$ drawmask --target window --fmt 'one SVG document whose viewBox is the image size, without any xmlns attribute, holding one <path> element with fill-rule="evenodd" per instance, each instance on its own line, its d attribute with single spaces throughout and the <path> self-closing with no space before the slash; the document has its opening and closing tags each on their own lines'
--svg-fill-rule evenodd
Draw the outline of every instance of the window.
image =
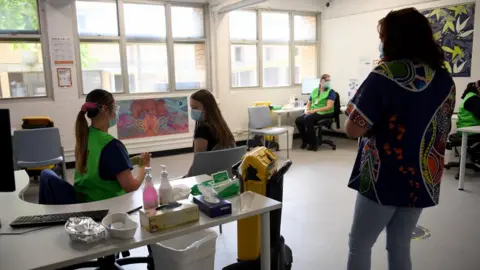
<svg viewBox="0 0 480 270">
<path fill-rule="evenodd" d="M 262 12 L 262 37 L 263 41 L 278 42 L 288 42 L 290 39 L 290 30 L 289 15 L 288 13 L 266 12 Z"/>
<path fill-rule="evenodd" d="M 295 41 L 304 41 L 315 42 L 316 40 L 316 17 L 314 16 L 303 16 L 295 15 L 294 18 L 294 37 Z"/>
<path fill-rule="evenodd" d="M 232 45 L 231 51 L 232 57 L 230 58 L 234 59 L 241 60 L 232 62 L 231 73 L 232 71 L 232 87 L 253 87 L 258 86 L 257 71 L 257 45 Z M 242 56 L 237 58 L 237 53 Z"/>
<path fill-rule="evenodd" d="M 83 89 L 83 93 L 87 94 L 94 89 L 99 88 L 114 92 L 123 92 L 123 84 L 116 84 L 110 79 L 115 75 L 122 75 L 120 56 L 120 48 L 118 42 L 107 43 L 103 42 L 82 42 L 80 45 L 82 74 Z M 99 74 L 101 84 L 96 84 L 96 88 L 86 87 L 91 85 L 91 82 L 87 81 L 91 78 L 86 74 Z"/>
<path fill-rule="evenodd" d="M 289 45 L 264 45 L 264 49 L 263 70 L 264 87 L 285 86 L 290 86 L 290 80 L 289 49 Z"/>
<path fill-rule="evenodd" d="M 166 36 L 167 34 L 165 6 L 161 5 L 125 3 L 124 7 L 125 15 L 125 27 L 127 46 L 126 52 L 128 67 L 129 93 L 144 93 L 167 92 L 169 89 L 169 75 Z"/>
<path fill-rule="evenodd" d="M 317 39 L 317 29 L 316 27 L 317 23 L 316 16 L 308 16 L 294 15 L 294 32 L 295 54 L 294 62 L 295 67 L 294 84 L 301 84 L 304 79 L 309 78 L 314 78 L 318 77 L 317 70 L 317 49 L 316 45 Z"/>
<path fill-rule="evenodd" d="M 128 65 L 130 92 L 167 92 L 169 88 L 168 66 L 167 51 L 166 44 L 153 44 L 145 43 L 135 44 L 127 44 L 127 53 Z"/>
<path fill-rule="evenodd" d="M 231 64 L 231 87 L 254 87 L 258 86 L 257 55 L 257 13 L 254 11 L 236 11 L 230 13 L 230 37 L 232 45 L 231 46 L 231 59 L 234 59 Z"/>
<path fill-rule="evenodd" d="M 115 2 L 104 2 L 82 1 L 76 1 L 77 18 L 81 18 L 78 22 L 78 32 L 80 36 L 118 36 L 118 28 L 117 7 Z"/>
<path fill-rule="evenodd" d="M 278 12 L 259 10 L 257 11 L 234 11 L 229 14 L 230 26 L 231 58 L 231 87 L 285 87 L 300 83 L 304 78 L 317 77 L 317 25 L 316 14 L 296 14 L 292 12 Z"/>
<path fill-rule="evenodd" d="M 48 63 L 44 63 L 43 56 L 46 49 L 41 44 L 41 21 L 39 17 L 39 11 L 36 0 L 26 0 L 18 2 L 14 1 L 0 1 L 0 72 L 0 98 L 33 97 L 43 97 L 47 96 L 47 88 L 44 70 L 48 68 Z"/>
<path fill-rule="evenodd" d="M 175 87 L 178 90 L 189 90 L 202 88 L 206 88 L 206 58 L 204 22 L 204 11 L 202 8 L 186 7 L 178 7 L 172 6 L 172 33 L 174 45 L 174 51 Z"/>
<path fill-rule="evenodd" d="M 115 93 L 152 93 L 167 92 L 173 90 L 193 90 L 207 87 L 207 55 L 204 19 L 204 5 L 180 6 L 150 2 L 146 3 L 139 3 L 132 1 L 106 0 L 99 2 L 84 0 L 76 1 L 77 25 L 80 42 L 80 54 L 82 71 L 83 93 L 86 94 L 93 89 L 100 87 Z M 124 8 L 117 8 L 120 4 Z M 170 24 L 172 29 L 167 29 Z"/>
<path fill-rule="evenodd" d="M 317 60 L 316 45 L 299 45 L 295 47 L 295 51 L 299 53 L 295 53 L 295 68 L 296 72 L 295 79 L 295 84 L 300 84 L 306 78 L 317 78 L 317 73 L 316 66 Z"/>
</svg>

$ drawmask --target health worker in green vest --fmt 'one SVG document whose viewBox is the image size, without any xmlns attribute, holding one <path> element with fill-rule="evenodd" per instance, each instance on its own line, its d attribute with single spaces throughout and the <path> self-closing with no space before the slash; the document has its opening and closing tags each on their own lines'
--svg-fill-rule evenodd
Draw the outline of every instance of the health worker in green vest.
<svg viewBox="0 0 480 270">
<path fill-rule="evenodd" d="M 127 150 L 123 144 L 108 133 L 108 129 L 116 125 L 119 117 L 119 106 L 115 104 L 114 96 L 109 92 L 101 89 L 97 89 L 90 92 L 86 97 L 86 101 L 78 114 L 75 127 L 76 143 L 75 151 L 76 165 L 74 187 L 77 202 L 86 202 L 97 201 L 111 198 L 125 194 L 136 190 L 140 187 L 145 176 L 145 167 L 150 167 L 150 154 L 144 153 L 138 157 L 130 160 Z M 133 167 L 132 160 L 135 160 L 135 165 L 139 165 L 139 172 L 137 177 L 133 176 L 132 171 Z M 88 126 L 86 116 L 92 121 L 90 127 Z"/>
<path fill-rule="evenodd" d="M 461 128 L 473 126 L 480 126 L 480 81 L 473 83 L 469 83 L 462 96 L 462 100 L 460 108 L 458 114 L 457 128 Z"/>
<path fill-rule="evenodd" d="M 302 139 L 302 143 L 301 148 L 304 149 L 308 146 L 308 151 L 316 151 L 318 148 L 318 142 L 315 134 L 314 127 L 317 122 L 323 119 L 329 119 L 333 118 L 334 108 L 334 102 L 337 95 L 331 86 L 330 76 L 328 74 L 324 74 L 321 78 L 319 87 L 314 89 L 311 94 L 308 102 L 306 106 L 304 114 L 297 118 L 295 122 L 298 130 Z"/>
<path fill-rule="evenodd" d="M 469 83 L 462 96 L 462 99 L 458 114 L 457 128 L 469 127 L 474 126 L 480 126 L 480 81 L 473 83 Z M 473 161 L 478 164 L 480 163 L 480 134 L 469 134 L 468 139 L 469 152 Z M 460 141 L 462 135 L 459 133 L 450 135 L 450 141 L 455 140 Z"/>
</svg>

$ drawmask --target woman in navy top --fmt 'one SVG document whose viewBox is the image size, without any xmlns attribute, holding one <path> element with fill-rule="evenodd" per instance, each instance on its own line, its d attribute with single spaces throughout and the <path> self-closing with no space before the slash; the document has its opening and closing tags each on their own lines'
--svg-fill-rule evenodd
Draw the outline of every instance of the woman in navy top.
<svg viewBox="0 0 480 270">
<path fill-rule="evenodd" d="M 391 12 L 379 22 L 379 33 L 383 49 L 382 61 L 366 79 L 348 106 L 347 110 L 348 118 L 345 126 L 347 135 L 354 138 L 360 137 L 359 150 L 348 186 L 358 191 L 352 228 L 350 232 L 348 270 L 369 270 L 371 266 L 371 249 L 380 233 L 386 227 L 389 270 L 411 270 L 410 247 L 410 239 L 423 208 L 438 205 L 441 179 L 444 166 L 444 155 L 447 138 L 451 128 L 451 118 L 455 104 L 455 88 L 453 80 L 444 67 L 444 53 L 435 40 L 428 20 L 414 8 L 409 8 Z"/>
</svg>

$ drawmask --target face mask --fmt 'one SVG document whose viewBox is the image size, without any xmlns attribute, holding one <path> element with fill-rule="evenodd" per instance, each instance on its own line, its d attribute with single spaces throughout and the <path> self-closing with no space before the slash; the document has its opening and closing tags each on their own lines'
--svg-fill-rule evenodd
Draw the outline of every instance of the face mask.
<svg viewBox="0 0 480 270">
<path fill-rule="evenodd" d="M 324 87 L 324 88 L 328 89 L 331 88 L 331 82 L 329 81 L 325 81 L 323 85 Z"/>
<path fill-rule="evenodd" d="M 191 118 L 195 121 L 200 121 L 202 117 L 203 112 L 200 110 L 195 109 L 191 109 Z"/>
<path fill-rule="evenodd" d="M 384 56 L 383 46 L 383 42 L 382 41 L 379 45 L 379 56 L 381 60 Z"/>
<path fill-rule="evenodd" d="M 115 105 L 115 116 L 114 118 L 109 120 L 109 128 L 110 128 L 116 125 L 118 121 L 119 117 L 119 111 L 120 107 L 117 105 Z"/>
</svg>

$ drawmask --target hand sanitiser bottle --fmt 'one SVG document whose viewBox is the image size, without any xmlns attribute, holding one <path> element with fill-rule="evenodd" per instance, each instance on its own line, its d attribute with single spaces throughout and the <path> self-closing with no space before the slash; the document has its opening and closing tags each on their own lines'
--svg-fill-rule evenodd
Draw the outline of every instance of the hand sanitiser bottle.
<svg viewBox="0 0 480 270">
<path fill-rule="evenodd" d="M 161 182 L 158 194 L 159 196 L 159 201 L 161 205 L 169 204 L 169 203 L 173 202 L 173 194 L 172 187 L 168 178 L 168 173 L 166 170 L 166 166 L 162 164 L 161 169 L 162 167 L 161 178 Z"/>
<path fill-rule="evenodd" d="M 153 184 L 152 179 L 151 171 L 151 167 L 146 167 L 145 170 L 144 186 L 143 195 L 143 203 L 144 209 L 148 209 L 155 208 L 158 206 L 158 195 L 156 190 Z"/>
</svg>

